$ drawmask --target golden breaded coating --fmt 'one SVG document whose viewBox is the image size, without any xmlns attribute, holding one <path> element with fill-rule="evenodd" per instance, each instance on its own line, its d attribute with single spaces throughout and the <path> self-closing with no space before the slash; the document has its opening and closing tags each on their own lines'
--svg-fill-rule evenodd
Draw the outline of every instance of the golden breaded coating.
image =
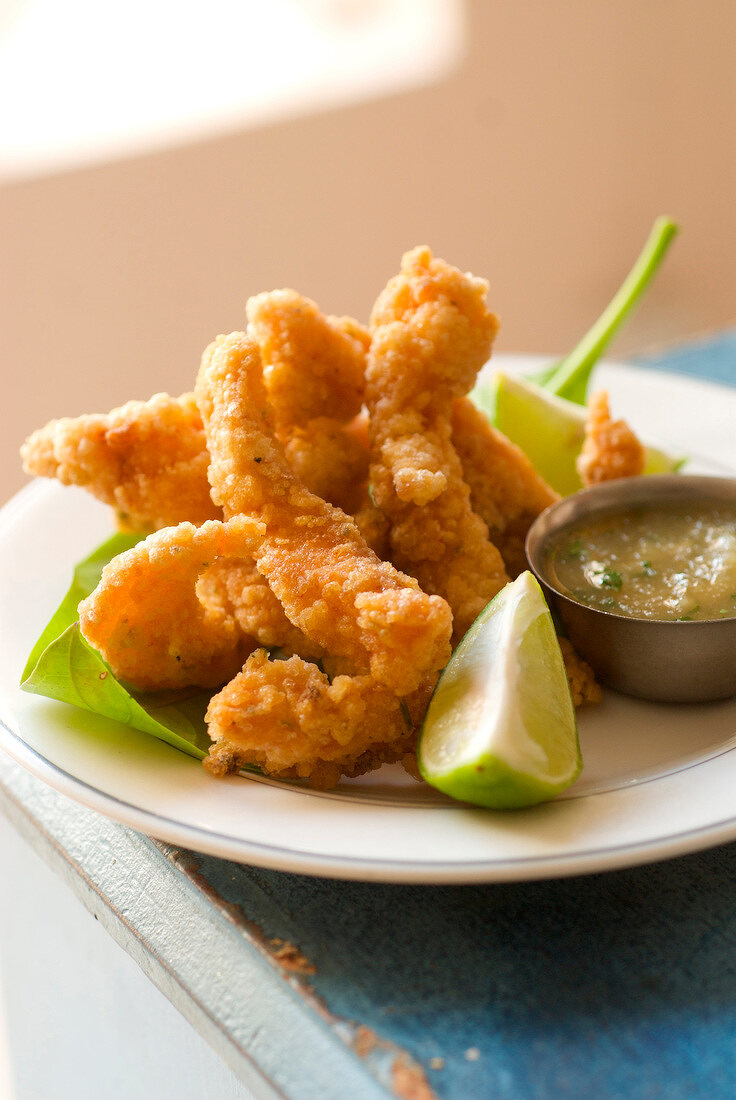
<svg viewBox="0 0 736 1100">
<path fill-rule="evenodd" d="M 314 302 L 292 290 L 285 289 L 260 294 L 250 298 L 247 304 L 248 334 L 257 344 L 261 355 L 268 398 L 273 408 L 276 432 L 280 439 L 295 426 L 303 426 L 316 417 L 328 417 L 343 423 L 348 422 L 360 412 L 364 391 L 365 356 L 370 341 L 369 332 L 352 319 L 329 317 L 322 314 Z"/>
<path fill-rule="evenodd" d="M 370 673 L 376 682 L 401 695 L 415 690 L 427 673 L 441 669 L 449 657 L 450 610 L 442 599 L 422 593 L 416 581 L 378 559 L 364 542 L 351 518 L 308 491 L 292 474 L 275 434 L 256 345 L 241 332 L 217 340 L 204 354 L 196 391 L 211 454 L 210 477 L 213 497 L 228 515 L 247 515 L 263 524 L 264 536 L 250 548 L 258 568 L 282 604 L 289 620 L 331 655 L 348 661 L 356 674 Z"/>
<path fill-rule="evenodd" d="M 626 423 L 622 420 L 612 421 L 610 413 L 607 393 L 600 391 L 592 395 L 588 403 L 588 415 L 583 446 L 576 463 L 578 472 L 585 487 L 621 477 L 637 476 L 643 473 L 645 462 L 645 449 Z"/>
<path fill-rule="evenodd" d="M 273 410 L 276 435 L 285 446 L 287 458 L 294 473 L 311 491 L 350 513 L 359 507 L 361 485 L 368 479 L 368 453 L 347 425 L 359 414 L 363 400 L 366 350 L 370 339 L 368 332 L 353 319 L 323 316 L 314 302 L 292 290 L 279 290 L 254 296 L 247 302 L 248 334 L 258 345 L 262 361 L 267 395 Z"/>
<path fill-rule="evenodd" d="M 83 487 L 116 509 L 121 528 L 148 532 L 187 521 L 197 524 L 222 515 L 211 499 L 207 471 L 209 460 L 201 417 L 192 393 L 175 398 L 159 393 L 146 402 L 133 401 L 109 413 L 54 421 L 32 435 L 21 450 L 27 472 Z M 349 423 L 340 427 L 340 439 L 336 439 L 335 422 L 317 418 L 310 426 L 309 440 L 304 440 L 304 428 L 296 429 L 288 449 L 290 461 L 314 491 L 358 508 L 361 498 L 361 485 L 367 480 L 368 454 L 364 428 Z M 240 562 L 240 567 L 216 565 L 199 584 L 203 602 L 226 603 L 244 630 L 264 646 L 276 646 L 307 656 L 318 655 L 319 649 L 288 621 L 280 604 L 251 562 Z M 357 389 L 361 398 L 367 332 L 348 318 L 333 322 L 345 358 L 351 363 L 342 392 L 342 405 L 352 412 L 357 400 L 345 392 Z M 326 393 L 327 408 L 334 397 L 323 376 L 312 394 L 313 410 L 319 409 L 320 394 Z M 238 592 L 238 577 L 244 586 Z"/>
<path fill-rule="evenodd" d="M 595 679 L 593 671 L 589 664 L 579 656 L 568 639 L 562 636 L 558 636 L 573 703 L 576 708 L 586 705 L 600 702 L 602 695 L 601 688 Z"/>
<path fill-rule="evenodd" d="M 391 549 L 390 544 L 390 520 L 377 507 L 373 498 L 372 489 L 370 485 L 366 483 L 363 488 L 362 497 L 352 517 L 361 535 L 369 547 L 383 560 L 390 560 Z"/>
<path fill-rule="evenodd" d="M 99 499 L 117 509 L 125 526 L 135 530 L 153 530 L 187 521 L 198 525 L 221 514 L 210 498 L 206 474 L 208 463 L 205 437 L 196 403 L 191 393 L 175 398 L 159 393 L 146 402 L 133 401 L 107 414 L 94 414 L 52 421 L 29 437 L 21 451 L 25 472 L 83 487 Z"/>
<path fill-rule="evenodd" d="M 120 527 L 136 531 L 152 531 L 189 521 L 196 525 L 223 514 L 212 502 L 207 474 L 209 461 L 204 430 L 193 393 L 174 398 L 160 393 L 146 402 L 133 401 L 107 414 L 93 414 L 53 421 L 29 437 L 21 451 L 26 472 L 82 487 L 117 510 Z M 200 595 L 203 602 L 228 606 L 244 632 L 266 647 L 278 646 L 304 656 L 319 656 L 319 648 L 288 621 L 279 602 L 251 562 L 215 566 L 200 579 Z M 359 506 L 361 485 L 367 478 L 368 456 L 364 428 L 346 424 L 339 445 L 331 446 L 332 421 L 320 432 L 321 422 L 315 421 L 308 469 L 301 468 L 299 440 L 294 440 L 290 456 L 302 476 L 314 478 L 316 492 L 336 495 Z M 359 326 L 353 342 L 362 347 Z M 354 331 L 345 320 L 346 331 Z"/>
<path fill-rule="evenodd" d="M 461 462 L 464 478 L 469 487 L 472 508 L 486 522 L 491 540 L 499 548 L 509 575 L 514 577 L 527 568 L 524 546 L 526 534 L 533 520 L 547 507 L 559 499 L 559 495 L 544 482 L 522 450 L 491 425 L 487 417 L 468 398 L 457 398 L 452 405 L 452 441 Z"/>
<path fill-rule="evenodd" d="M 198 582 L 197 597 L 209 608 L 219 608 L 237 621 L 243 633 L 253 638 L 257 645 L 268 649 L 279 648 L 289 655 L 295 654 L 310 659 L 322 658 L 324 652 L 320 646 L 310 640 L 288 620 L 279 601 L 257 569 L 252 559 L 220 558 L 202 573 Z"/>
<path fill-rule="evenodd" d="M 241 515 L 255 521 L 261 529 L 251 549 L 258 568 L 281 601 L 290 620 L 353 674 L 336 674 L 331 682 L 322 670 L 296 656 L 286 661 L 269 661 L 262 650 L 252 656 L 232 682 L 212 700 L 206 717 L 213 746 L 207 764 L 217 775 L 245 764 L 255 764 L 274 774 L 292 773 L 323 786 L 333 784 L 343 771 L 350 774 L 402 756 L 420 718 L 403 696 L 420 695 L 424 706 L 439 671 L 450 655 L 451 612 L 442 599 L 423 594 L 415 582 L 376 558 L 348 517 L 304 488 L 295 477 L 276 438 L 257 347 L 244 333 L 217 340 L 205 353 L 197 384 L 197 395 L 208 438 L 213 496 L 229 515 Z"/>
<path fill-rule="evenodd" d="M 158 531 L 114 559 L 104 568 L 98 587 L 79 605 L 80 629 L 87 641 L 99 651 L 116 676 L 140 690 L 157 690 L 190 686 L 219 687 L 237 672 L 256 643 L 243 634 L 234 617 L 224 608 L 203 605 L 195 594 L 198 577 L 216 559 L 242 556 L 244 538 L 253 539 L 252 522 L 238 517 L 227 523 L 208 521 L 198 528 L 188 523 Z"/>
<path fill-rule="evenodd" d="M 334 785 L 340 774 L 355 774 L 390 759 L 397 759 L 407 751 L 407 739 L 413 727 L 408 707 L 390 689 L 380 686 L 369 676 L 338 676 L 331 682 L 317 666 L 293 657 L 284 661 L 269 661 L 264 650 L 259 650 L 248 659 L 242 671 L 210 702 L 206 717 L 213 746 L 205 764 L 214 772 L 221 775 L 245 764 L 256 765 L 272 775 L 289 772 L 300 778 L 316 777 L 320 785 Z M 333 764 L 333 769 L 326 770 L 324 764 Z"/>
<path fill-rule="evenodd" d="M 315 418 L 304 427 L 295 427 L 284 442 L 287 461 L 294 474 L 310 491 L 351 514 L 359 508 L 363 492 L 368 479 L 369 453 L 358 437 L 348 427 L 328 418 Z"/>
<path fill-rule="evenodd" d="M 307 778 L 309 786 L 324 789 L 335 786 L 341 776 L 354 778 L 387 764 L 398 763 L 415 779 L 421 779 L 416 758 L 416 745 L 417 737 L 437 680 L 437 674 L 427 676 L 417 691 L 399 701 L 401 720 L 397 718 L 395 730 L 388 726 L 385 731 L 391 733 L 391 739 L 374 742 L 361 751 L 341 756 L 338 761 L 315 760 L 305 775 L 304 763 L 274 773 L 277 778 Z M 222 751 L 221 746 L 217 746 L 216 752 Z"/>
<path fill-rule="evenodd" d="M 451 402 L 469 390 L 480 367 L 489 357 L 498 322 L 484 303 L 488 284 L 433 258 L 429 248 L 418 248 L 404 256 L 400 274 L 391 280 L 378 299 L 371 318 L 372 339 L 366 376 L 366 402 L 370 416 L 371 454 L 370 482 L 375 505 L 390 521 L 390 558 L 399 567 L 417 578 L 424 591 L 442 595 L 453 609 L 455 641 L 461 637 L 484 606 L 508 580 L 500 554 L 489 538 L 487 526 L 472 508 L 460 460 L 451 439 Z"/>
</svg>

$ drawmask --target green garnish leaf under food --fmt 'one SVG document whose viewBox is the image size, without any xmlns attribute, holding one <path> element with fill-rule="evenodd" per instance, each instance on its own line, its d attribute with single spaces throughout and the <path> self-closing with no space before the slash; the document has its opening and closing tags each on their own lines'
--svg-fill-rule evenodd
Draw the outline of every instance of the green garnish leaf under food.
<svg viewBox="0 0 736 1100">
<path fill-rule="evenodd" d="M 26 681 L 33 671 L 46 647 L 61 636 L 67 628 L 77 621 L 77 610 L 79 602 L 91 593 L 98 584 L 104 566 L 115 557 L 137 544 L 144 536 L 140 534 L 125 533 L 112 536 L 75 567 L 71 585 L 60 605 L 40 636 L 30 654 L 21 678 L 22 682 Z"/>
<path fill-rule="evenodd" d="M 81 635 L 77 620 L 77 608 L 80 601 L 91 593 L 97 585 L 104 566 L 117 555 L 139 542 L 143 535 L 120 534 L 109 539 L 76 567 L 70 589 L 33 648 L 23 674 L 21 685 L 23 690 L 71 704 L 147 733 L 198 759 L 205 758 L 210 744 L 204 719 L 210 693 L 194 689 L 178 692 L 143 693 L 133 691 L 118 681 L 100 655 Z"/>
</svg>

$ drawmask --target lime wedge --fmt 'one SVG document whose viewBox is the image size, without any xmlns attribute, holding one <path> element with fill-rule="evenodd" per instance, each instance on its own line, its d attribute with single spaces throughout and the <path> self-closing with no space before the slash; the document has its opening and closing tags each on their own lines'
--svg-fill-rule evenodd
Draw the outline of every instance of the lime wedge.
<svg viewBox="0 0 736 1100">
<path fill-rule="evenodd" d="M 562 657 L 550 614 L 540 588 L 528 570 L 505 587 L 487 606 L 461 641 L 439 681 L 423 723 L 418 749 L 419 769 L 428 783 L 457 799 L 499 809 L 527 806 L 553 797 L 574 782 L 582 767 L 575 716 Z"/>
<path fill-rule="evenodd" d="M 551 487 L 564 496 L 577 491 L 583 486 L 574 464 L 583 444 L 587 412 L 585 407 L 557 396 L 526 379 L 496 371 L 487 383 L 482 383 L 470 394 L 474 403 L 488 415 L 494 425 L 525 452 L 537 472 Z M 673 472 L 684 460 L 647 447 L 645 473 Z"/>
</svg>

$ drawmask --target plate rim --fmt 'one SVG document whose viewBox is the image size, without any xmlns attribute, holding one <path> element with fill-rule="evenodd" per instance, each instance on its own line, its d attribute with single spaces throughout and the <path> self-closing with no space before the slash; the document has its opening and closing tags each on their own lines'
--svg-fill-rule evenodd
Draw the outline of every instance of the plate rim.
<svg viewBox="0 0 736 1100">
<path fill-rule="evenodd" d="M 546 856 L 505 858 L 493 860 L 424 861 L 420 863 L 358 856 L 346 857 L 300 850 L 234 837 L 152 812 L 93 786 L 49 760 L 31 746 L 0 715 L 0 744 L 16 763 L 63 796 L 147 836 L 213 856 L 279 871 L 338 879 L 435 885 L 525 881 L 566 877 L 615 870 L 690 854 L 736 838 L 736 815 L 695 829 L 688 828 L 678 833 L 669 832 L 653 839 Z M 143 826 L 156 823 L 162 828 L 149 830 Z M 585 796 L 585 800 L 600 797 L 594 794 Z M 10 736 L 14 749 L 7 743 Z M 690 766 L 696 769 L 702 761 Z"/>
</svg>

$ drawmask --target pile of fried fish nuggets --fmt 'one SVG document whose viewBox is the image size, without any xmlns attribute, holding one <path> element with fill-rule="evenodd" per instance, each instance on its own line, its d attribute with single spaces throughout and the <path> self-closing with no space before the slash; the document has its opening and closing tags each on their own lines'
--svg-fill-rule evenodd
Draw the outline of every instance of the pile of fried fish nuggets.
<svg viewBox="0 0 736 1100">
<path fill-rule="evenodd" d="M 260 294 L 247 302 L 247 330 L 219 337 L 205 350 L 193 394 L 131 402 L 108 414 L 56 420 L 33 434 L 23 446 L 26 471 L 84 487 L 115 509 L 121 526 L 150 534 L 105 567 L 99 586 L 79 607 L 80 629 L 121 681 L 140 691 L 197 687 L 214 691 L 206 716 L 212 746 L 205 765 L 217 776 L 251 765 L 279 778 L 300 778 L 321 789 L 389 762 L 401 761 L 413 774 L 416 736 L 437 678 L 460 638 L 490 599 L 524 568 L 523 540 L 530 521 L 557 498 L 521 451 L 490 425 L 466 396 L 490 353 L 499 322 L 486 305 L 487 282 L 455 269 L 421 246 L 408 253 L 374 305 L 368 330 L 353 319 L 324 316 L 313 302 L 289 289 Z M 638 444 L 621 422 L 612 423 L 604 395 L 597 395 L 580 466 L 586 483 L 638 471 Z M 598 690 L 589 670 L 562 641 L 574 702 L 594 701 Z"/>
</svg>

